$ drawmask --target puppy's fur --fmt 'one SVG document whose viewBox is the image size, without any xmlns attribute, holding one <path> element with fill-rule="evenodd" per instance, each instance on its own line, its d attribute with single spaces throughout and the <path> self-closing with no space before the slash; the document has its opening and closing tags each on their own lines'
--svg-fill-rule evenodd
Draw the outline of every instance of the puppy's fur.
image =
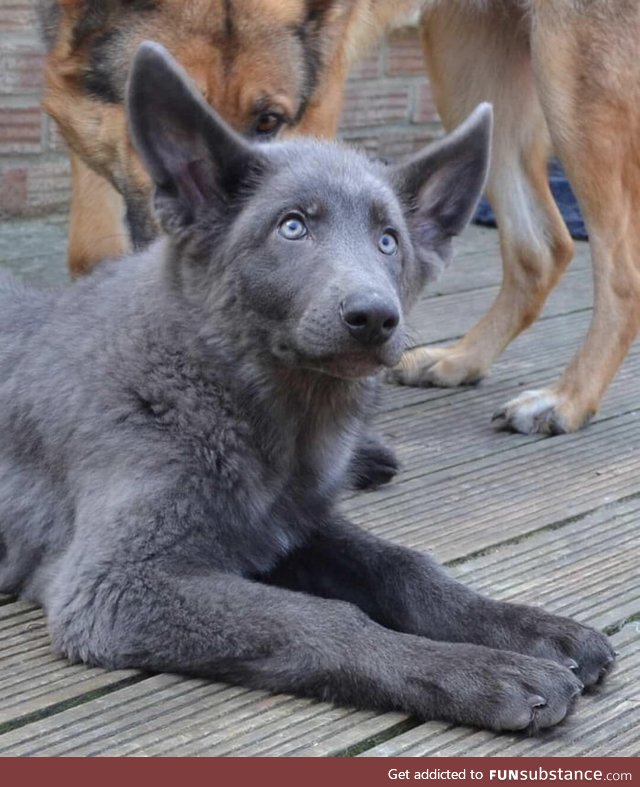
<svg viewBox="0 0 640 787">
<path fill-rule="evenodd" d="M 54 295 L 4 283 L 0 301 L 0 590 L 33 599 L 45 607 L 54 648 L 71 659 L 112 668 L 133 667 L 211 676 L 257 687 L 501 729 L 550 726 L 563 719 L 583 685 L 598 681 L 614 661 L 608 641 L 596 631 L 532 608 L 489 601 L 449 578 L 431 559 L 361 532 L 337 513 L 335 505 L 370 396 L 372 372 L 397 362 L 403 349 L 403 317 L 425 281 L 449 259 L 451 240 L 466 225 L 485 181 L 491 113 L 484 105 L 452 136 L 389 169 L 344 148 L 314 141 L 250 145 L 232 131 L 188 84 L 186 75 L 159 45 L 145 44 L 135 60 L 129 97 L 132 133 L 155 187 L 155 210 L 168 236 L 120 264 L 106 264 L 73 287 Z"/>
<path fill-rule="evenodd" d="M 553 434 L 577 430 L 591 417 L 640 328 L 639 228 L 633 217 L 640 214 L 640 60 L 636 55 L 640 31 L 640 5 L 634 0 L 460 0 L 219 0 L 139 0 L 41 0 L 50 44 L 45 103 L 72 148 L 73 194 L 70 243 L 71 270 L 78 274 L 103 257 L 122 253 L 130 242 L 122 223 L 123 195 L 133 244 L 142 245 L 158 231 L 147 207 L 148 179 L 128 143 L 121 101 L 127 67 L 137 43 L 145 36 L 164 42 L 193 75 L 205 97 L 239 130 L 252 135 L 261 129 L 332 135 L 337 127 L 343 84 L 351 61 L 395 19 L 409 10 L 423 10 L 422 39 L 437 106 L 446 128 L 455 128 L 480 100 L 494 103 L 496 123 L 488 194 L 498 218 L 504 273 L 501 291 L 487 315 L 451 349 L 420 347 L 406 354 L 393 378 L 411 385 L 455 386 L 480 380 L 510 341 L 534 321 L 573 256 L 573 245 L 549 190 L 545 168 L 552 141 L 578 196 L 591 238 L 596 304 L 591 329 L 560 380 L 551 389 L 526 391 L 496 414 L 497 426 L 527 433 Z"/>
<path fill-rule="evenodd" d="M 126 78 L 139 41 L 149 37 L 166 45 L 188 71 L 203 96 L 243 135 L 263 141 L 291 133 L 333 136 L 341 106 L 342 86 L 348 65 L 352 29 L 364 29 L 368 11 L 347 0 L 188 0 L 67 0 L 39 0 L 41 26 L 49 51 L 44 105 L 57 122 L 71 149 L 73 192 L 70 217 L 69 262 L 73 275 L 85 272 L 103 258 L 120 256 L 130 248 L 143 249 L 155 238 L 160 228 L 151 207 L 151 182 L 129 137 L 123 104 Z M 366 435 L 348 473 L 354 488 L 373 488 L 389 481 L 399 469 L 394 452 L 373 435 Z"/>
</svg>

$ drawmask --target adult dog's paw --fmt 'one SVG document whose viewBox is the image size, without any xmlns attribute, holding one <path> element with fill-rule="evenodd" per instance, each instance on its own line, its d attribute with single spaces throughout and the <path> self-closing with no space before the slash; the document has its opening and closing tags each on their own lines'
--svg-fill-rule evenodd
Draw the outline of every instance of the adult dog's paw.
<svg viewBox="0 0 640 787">
<path fill-rule="evenodd" d="M 492 422 L 497 429 L 528 434 L 557 435 L 576 431 L 586 424 L 593 413 L 593 409 L 585 409 L 578 403 L 567 399 L 550 389 L 526 391 L 508 402 L 493 415 Z"/>
<path fill-rule="evenodd" d="M 400 466 L 394 451 L 386 445 L 376 435 L 368 434 L 363 436 L 357 446 L 349 468 L 349 478 L 351 487 L 359 490 L 374 489 L 391 481 L 397 473 Z"/>
<path fill-rule="evenodd" d="M 387 381 L 409 386 L 420 387 L 452 387 L 477 384 L 483 377 L 486 372 L 479 368 L 474 358 L 453 348 L 445 348 L 420 346 L 408 350 L 404 353 L 398 365 L 388 372 L 386 376 Z"/>
</svg>

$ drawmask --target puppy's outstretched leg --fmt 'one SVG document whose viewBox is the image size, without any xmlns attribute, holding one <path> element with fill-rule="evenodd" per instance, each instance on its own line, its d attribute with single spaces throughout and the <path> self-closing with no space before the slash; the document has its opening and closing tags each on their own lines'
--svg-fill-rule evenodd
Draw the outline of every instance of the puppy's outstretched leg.
<svg viewBox="0 0 640 787">
<path fill-rule="evenodd" d="M 358 605 L 372 618 L 386 627 L 440 641 L 466 642 L 552 660 L 574 670 L 581 681 L 588 686 L 598 682 L 614 664 L 613 651 L 606 637 L 594 630 L 569 619 L 552 615 L 538 608 L 496 601 L 481 595 L 452 578 L 429 556 L 382 540 L 338 518 L 323 524 L 303 548 L 295 551 L 268 577 L 269 581 L 294 589 L 345 600 Z"/>
<path fill-rule="evenodd" d="M 549 389 L 524 392 L 495 415 L 498 425 L 511 430 L 555 434 L 577 430 L 597 411 L 601 398 L 640 329 L 640 103 L 640 61 L 636 50 L 640 36 L 640 7 L 635 3 L 610 4 L 604 0 L 579 5 L 546 0 L 534 3 L 532 37 L 533 65 L 555 146 L 578 197 L 589 232 L 594 276 L 595 301 L 591 325 L 584 342 L 555 386 Z"/>
<path fill-rule="evenodd" d="M 165 558 L 143 565 L 113 567 L 108 576 L 92 584 L 93 597 L 82 610 L 75 609 L 77 628 L 67 612 L 66 626 L 55 616 L 49 620 L 55 644 L 68 656 L 111 668 L 137 668 L 213 677 L 268 691 L 293 693 L 361 707 L 404 711 L 425 720 L 437 718 L 499 730 L 547 727 L 559 723 L 571 709 L 582 686 L 571 670 L 553 661 L 467 644 L 433 642 L 417 636 L 395 632 L 378 625 L 355 606 L 341 601 L 324 599 L 185 564 L 168 571 Z"/>
<path fill-rule="evenodd" d="M 425 15 L 423 37 L 429 72 L 438 109 L 445 125 L 450 128 L 456 126 L 479 101 L 490 101 L 494 107 L 495 118 L 492 157 L 487 192 L 498 220 L 503 267 L 503 281 L 496 299 L 489 311 L 457 344 L 448 348 L 417 347 L 407 352 L 392 376 L 396 381 L 411 385 L 453 386 L 474 383 L 486 375 L 492 363 L 516 336 L 536 319 L 549 293 L 560 277 L 573 255 L 573 244 L 550 192 L 547 179 L 548 131 L 536 91 L 530 59 L 527 23 L 517 10 L 509 9 L 506 4 L 474 11 L 469 4 L 441 3 Z"/>
</svg>

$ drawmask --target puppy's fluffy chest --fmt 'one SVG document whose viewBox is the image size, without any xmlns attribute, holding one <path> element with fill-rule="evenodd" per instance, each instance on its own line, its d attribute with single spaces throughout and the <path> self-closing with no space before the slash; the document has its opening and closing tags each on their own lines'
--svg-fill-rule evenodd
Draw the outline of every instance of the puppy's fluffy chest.
<svg viewBox="0 0 640 787">
<path fill-rule="evenodd" d="M 321 527 L 346 481 L 347 469 L 361 427 L 361 411 L 368 394 L 367 386 L 343 384 L 314 373 L 295 380 L 287 374 L 286 381 L 247 369 L 247 359 L 230 359 L 216 354 L 195 353 L 191 350 L 161 355 L 162 362 L 146 371 L 135 391 L 123 387 L 119 394 L 125 414 L 117 428 L 132 434 L 136 445 L 146 444 L 145 454 L 156 458 L 153 474 L 156 478 L 160 472 L 185 479 L 183 484 L 202 496 L 203 508 L 212 510 L 207 528 L 192 530 L 186 526 L 181 548 L 191 541 L 193 550 L 215 563 L 222 557 L 225 564 L 248 576 L 269 572 L 282 557 L 303 543 L 314 529 Z M 233 511 L 234 530 L 227 532 L 224 511 Z M 229 362 L 236 373 L 232 382 L 227 374 Z"/>
</svg>

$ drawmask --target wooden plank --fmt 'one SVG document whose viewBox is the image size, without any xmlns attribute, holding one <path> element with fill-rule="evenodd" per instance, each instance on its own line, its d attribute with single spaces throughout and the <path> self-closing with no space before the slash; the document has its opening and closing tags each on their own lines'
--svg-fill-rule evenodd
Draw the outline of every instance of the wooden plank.
<svg viewBox="0 0 640 787">
<path fill-rule="evenodd" d="M 8 269 L 21 278 L 40 285 L 49 285 L 68 284 L 69 278 L 66 263 L 67 240 L 66 235 L 66 222 L 46 221 L 45 220 L 3 223 L 0 230 L 0 268 Z"/>
<path fill-rule="evenodd" d="M 500 404 L 520 392 L 522 388 L 539 388 L 544 384 L 555 380 L 582 342 L 589 326 L 591 310 L 580 310 L 565 314 L 560 314 L 540 320 L 513 342 L 493 366 L 489 375 L 478 385 L 453 388 L 420 388 L 383 384 L 383 396 L 379 406 L 382 411 L 394 410 L 408 405 L 447 399 L 451 397 L 470 396 L 472 401 L 487 392 L 495 392 L 501 395 Z M 449 346 L 450 341 L 434 342 L 435 346 Z M 638 352 L 637 348 L 631 352 L 630 357 Z M 492 414 L 488 410 L 487 419 Z"/>
<path fill-rule="evenodd" d="M 200 754 L 215 755 L 283 754 L 303 745 L 316 746 L 322 752 L 322 736 L 336 736 L 343 741 L 349 741 L 349 734 L 359 740 L 363 730 L 369 735 L 387 729 L 400 719 L 400 715 L 377 716 L 373 713 L 333 707 L 319 702 L 257 692 L 241 688 L 169 675 L 158 675 L 108 695 L 32 723 L 0 736 L 0 756 L 24 756 L 171 755 Z"/>
<path fill-rule="evenodd" d="M 21 602 L 14 602 L 0 606 L 0 727 L 14 725 L 33 715 L 48 712 L 55 708 L 77 700 L 92 692 L 103 691 L 128 681 L 136 674 L 132 671 L 110 672 L 80 665 L 73 665 L 51 654 L 45 619 L 42 612 L 32 605 Z"/>
<path fill-rule="evenodd" d="M 40 255 L 65 255 L 67 246 L 67 226 L 66 222 L 51 220 L 28 220 L 22 221 L 3 222 L 0 226 L 0 266 L 5 260 L 26 259 Z"/>
<path fill-rule="evenodd" d="M 490 553 L 456 565 L 453 570 L 458 578 L 480 591 L 504 600 L 544 606 L 558 614 L 574 616 L 600 628 L 620 623 L 640 609 L 640 530 L 637 525 L 640 518 L 640 499 L 605 507 L 584 518 L 561 527 L 544 530 L 516 543 L 507 544 Z M 622 573 L 625 578 L 622 593 L 619 578 Z"/>
<path fill-rule="evenodd" d="M 498 287 L 486 287 L 479 290 L 473 289 L 435 297 L 423 297 L 410 315 L 408 335 L 412 338 L 412 344 L 423 343 L 434 343 L 461 337 L 478 320 L 485 314 L 498 293 Z M 593 301 L 592 281 L 586 270 L 578 269 L 567 274 L 550 296 L 543 312 L 543 318 L 591 308 Z"/>
<path fill-rule="evenodd" d="M 513 443 L 509 452 L 474 459 L 465 464 L 410 477 L 406 474 L 392 487 L 349 499 L 343 506 L 352 518 L 378 534 L 416 548 L 434 548 L 442 560 L 452 560 L 566 519 L 583 515 L 594 509 L 635 491 L 640 467 L 640 419 L 634 413 L 594 425 L 585 432 L 547 441 Z"/>
<path fill-rule="evenodd" d="M 461 248 L 459 243 L 454 246 L 454 259 L 438 280 L 429 286 L 428 295 L 435 296 L 500 285 L 502 277 L 502 269 L 497 242 L 497 234 L 491 231 L 487 234 L 471 226 L 463 236 L 465 242 Z M 576 243 L 576 253 L 568 271 L 573 272 L 579 269 L 588 269 L 591 265 L 589 247 L 586 242 Z"/>
<path fill-rule="evenodd" d="M 44 283 L 68 283 L 69 279 L 66 267 L 67 237 L 67 222 L 52 220 L 27 220 L 2 223 L 0 233 L 0 266 L 12 269 L 16 274 L 30 281 Z M 493 230 L 471 226 L 462 238 L 456 242 L 456 259 L 441 279 L 443 289 L 433 290 L 438 293 L 498 285 L 500 281 L 500 266 L 496 259 L 497 233 Z M 580 265 L 583 255 L 578 253 L 575 265 Z M 473 263 L 467 266 L 467 258 L 474 258 Z"/>
<path fill-rule="evenodd" d="M 456 258 L 440 279 L 428 291 L 428 305 L 420 305 L 413 320 L 415 336 L 421 341 L 442 341 L 460 335 L 480 317 L 494 298 L 502 275 L 495 231 L 471 226 L 456 245 Z M 69 280 L 66 264 L 66 224 L 58 222 L 38 222 L 28 221 L 5 224 L 0 235 L 0 266 L 8 269 L 27 281 L 43 284 L 68 284 Z M 590 305 L 590 277 L 584 274 L 590 264 L 587 244 L 577 244 L 576 257 L 567 275 L 551 299 L 546 312 L 547 316 L 559 313 L 568 308 L 575 309 L 579 303 L 581 308 Z"/>
<path fill-rule="evenodd" d="M 495 252 L 498 247 L 498 234 L 495 229 L 483 227 L 476 225 L 469 225 L 460 237 L 454 239 L 454 258 L 459 258 L 467 254 L 483 254 L 489 252 Z"/>
<path fill-rule="evenodd" d="M 472 460 L 513 451 L 536 442 L 546 442 L 548 438 L 540 436 L 523 436 L 498 433 L 489 425 L 489 414 L 502 404 L 505 398 L 503 391 L 493 386 L 474 390 L 460 391 L 455 395 L 410 404 L 405 407 L 384 411 L 375 420 L 376 428 L 395 449 L 402 463 L 402 469 L 392 488 L 417 475 L 423 476 L 435 471 L 466 464 Z M 640 371 L 640 351 L 635 351 L 612 387 L 604 410 L 591 425 L 606 421 L 613 425 L 612 420 L 637 410 L 636 381 Z M 564 437 L 552 439 L 551 444 L 563 443 Z M 348 495 L 353 499 L 359 495 Z"/>
<path fill-rule="evenodd" d="M 165 755 L 252 756 L 333 755 L 395 729 L 405 718 L 398 714 L 380 715 L 308 701 L 161 674 L 0 736 L 0 755 Z M 509 544 L 453 568 L 455 575 L 496 597 L 534 603 L 542 601 L 547 609 L 603 626 L 618 625 L 629 612 L 640 610 L 640 567 L 636 558 L 640 544 L 637 523 L 640 513 L 640 500 L 614 505 L 583 520 L 540 532 L 519 544 Z M 422 725 L 426 736 L 441 736 L 447 725 Z M 469 736 L 469 731 L 459 727 L 450 732 L 456 741 Z M 384 747 L 407 736 L 415 742 L 415 730 L 393 738 Z"/>
<path fill-rule="evenodd" d="M 505 600 L 539 604 L 559 614 L 569 615 L 601 627 L 622 623 L 640 610 L 640 535 L 637 524 L 640 514 L 640 500 L 605 508 L 578 522 L 536 534 L 520 543 L 507 545 L 491 553 L 456 566 L 455 575 L 478 589 Z M 640 707 L 632 706 L 640 698 L 636 686 L 640 671 L 640 624 L 628 624 L 614 639 L 617 648 L 623 651 L 619 668 L 595 701 L 590 697 L 578 705 L 578 713 L 548 738 L 523 739 L 519 736 L 500 736 L 439 723 L 428 723 L 371 749 L 370 756 L 520 756 L 526 753 L 536 756 L 556 754 L 615 754 L 617 734 L 639 727 Z M 630 746 L 639 739 L 628 733 Z M 625 578 L 622 592 L 618 583 L 621 576 Z M 602 740 L 597 739 L 603 729 L 607 733 Z"/>
<path fill-rule="evenodd" d="M 54 255 L 38 255 L 33 257 L 10 260 L 0 260 L 0 269 L 8 270 L 17 277 L 26 282 L 41 287 L 47 286 L 52 287 L 64 286 L 70 284 L 70 277 L 66 265 L 66 256 Z"/>
</svg>

